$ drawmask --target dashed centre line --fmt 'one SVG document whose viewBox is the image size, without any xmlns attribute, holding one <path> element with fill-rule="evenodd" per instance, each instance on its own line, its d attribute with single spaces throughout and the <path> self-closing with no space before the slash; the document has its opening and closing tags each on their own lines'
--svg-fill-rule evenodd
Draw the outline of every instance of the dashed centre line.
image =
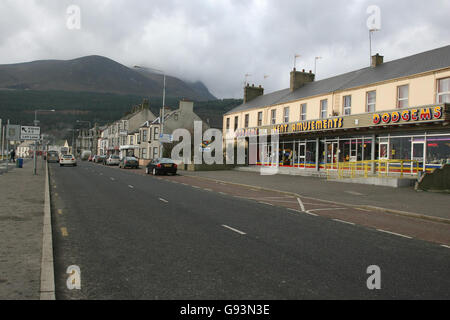
<svg viewBox="0 0 450 320">
<path fill-rule="evenodd" d="M 63 237 L 67 237 L 68 236 L 68 232 L 66 227 L 62 227 L 61 229 L 61 233 Z"/>
<path fill-rule="evenodd" d="M 159 198 L 159 200 L 163 202 L 168 203 L 169 201 L 162 198 Z"/>
<path fill-rule="evenodd" d="M 237 229 L 231 227 L 226 225 L 222 225 L 222 227 L 226 228 L 237 233 L 242 235 L 246 235 L 246 233 Z"/>
<path fill-rule="evenodd" d="M 134 186 L 130 185 L 128 185 L 129 188 L 134 189 Z"/>
<path fill-rule="evenodd" d="M 351 225 L 355 225 L 355 223 L 350 222 L 338 219 L 331 219 L 337 222 L 343 223 Z"/>
</svg>

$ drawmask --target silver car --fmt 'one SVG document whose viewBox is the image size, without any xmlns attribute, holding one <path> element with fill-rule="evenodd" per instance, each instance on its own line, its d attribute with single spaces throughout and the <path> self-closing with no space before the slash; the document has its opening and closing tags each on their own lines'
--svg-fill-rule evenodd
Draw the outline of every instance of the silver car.
<svg viewBox="0 0 450 320">
<path fill-rule="evenodd" d="M 115 165 L 119 165 L 120 163 L 120 157 L 117 155 L 110 155 L 106 160 L 106 165 L 110 165 L 108 166 Z"/>
</svg>

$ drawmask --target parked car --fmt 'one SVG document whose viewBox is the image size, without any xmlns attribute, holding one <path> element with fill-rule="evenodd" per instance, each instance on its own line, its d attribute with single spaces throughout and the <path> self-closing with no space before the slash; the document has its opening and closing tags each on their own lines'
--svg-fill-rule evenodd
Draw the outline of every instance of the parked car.
<svg viewBox="0 0 450 320">
<path fill-rule="evenodd" d="M 172 160 L 168 158 L 157 158 L 148 163 L 146 167 L 146 174 L 151 174 L 155 175 L 162 174 L 169 174 L 176 175 L 177 171 L 177 164 Z"/>
<path fill-rule="evenodd" d="M 59 162 L 59 156 L 57 151 L 48 151 L 47 156 L 47 162 L 50 163 L 52 162 L 57 163 Z"/>
<path fill-rule="evenodd" d="M 61 155 L 59 159 L 60 166 L 68 165 L 77 166 L 77 161 L 73 155 L 69 154 L 63 154 L 65 155 Z"/>
<path fill-rule="evenodd" d="M 105 160 L 104 164 L 107 165 L 111 166 L 112 165 L 119 165 L 120 163 L 120 157 L 117 155 L 111 155 Z"/>
<path fill-rule="evenodd" d="M 119 167 L 120 168 L 134 168 L 138 169 L 139 167 L 138 159 L 134 157 L 124 157 L 120 160 Z"/>
<path fill-rule="evenodd" d="M 107 156 L 101 155 L 99 156 L 97 156 L 95 160 L 96 163 L 103 163 L 105 161 L 106 157 Z"/>
</svg>

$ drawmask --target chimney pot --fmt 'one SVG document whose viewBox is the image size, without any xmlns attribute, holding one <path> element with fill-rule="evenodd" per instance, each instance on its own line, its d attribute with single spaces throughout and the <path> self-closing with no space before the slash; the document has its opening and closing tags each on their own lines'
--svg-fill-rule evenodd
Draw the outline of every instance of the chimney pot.
<svg viewBox="0 0 450 320">
<path fill-rule="evenodd" d="M 305 69 L 302 69 L 302 72 L 305 72 Z"/>
<path fill-rule="evenodd" d="M 372 56 L 371 65 L 371 67 L 376 67 L 382 64 L 383 64 L 384 57 L 379 55 L 378 52 L 376 55 Z"/>
</svg>

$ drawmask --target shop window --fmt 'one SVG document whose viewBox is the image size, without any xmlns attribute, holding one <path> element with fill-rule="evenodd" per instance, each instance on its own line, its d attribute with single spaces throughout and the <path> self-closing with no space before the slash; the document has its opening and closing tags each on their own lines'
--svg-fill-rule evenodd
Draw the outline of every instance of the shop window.
<svg viewBox="0 0 450 320">
<path fill-rule="evenodd" d="M 448 78 L 440 79 L 438 80 L 437 91 L 437 103 L 450 103 L 450 77 Z"/>
<path fill-rule="evenodd" d="M 234 121 L 234 130 L 235 132 L 238 128 L 238 116 L 235 116 Z"/>
<path fill-rule="evenodd" d="M 409 106 L 409 85 L 403 85 L 397 87 L 397 108 L 408 108 Z"/>
<path fill-rule="evenodd" d="M 271 110 L 271 123 L 272 125 L 276 124 L 276 109 L 272 109 L 274 110 Z"/>
<path fill-rule="evenodd" d="M 262 112 L 258 112 L 258 122 L 257 126 L 262 126 L 263 114 Z"/>
<path fill-rule="evenodd" d="M 390 140 L 390 147 L 391 159 L 402 160 L 410 160 L 411 158 L 411 138 L 409 137 L 401 137 L 397 138 L 395 137 L 391 137 Z"/>
<path fill-rule="evenodd" d="M 284 123 L 288 123 L 289 121 L 289 107 L 285 107 L 284 110 L 283 114 L 284 116 Z"/>
<path fill-rule="evenodd" d="M 323 119 L 327 118 L 327 108 L 328 102 L 326 98 L 325 100 L 321 100 L 320 103 L 320 118 Z"/>
<path fill-rule="evenodd" d="M 443 164 L 450 163 L 450 135 L 446 136 L 441 136 L 427 137 L 426 156 L 426 160 L 427 164 Z"/>
<path fill-rule="evenodd" d="M 245 118 L 244 127 L 247 128 L 249 127 L 249 114 L 245 114 Z"/>
<path fill-rule="evenodd" d="M 300 121 L 304 121 L 308 118 L 306 116 L 307 110 L 307 104 L 305 103 L 306 104 L 301 104 L 300 109 Z"/>
<path fill-rule="evenodd" d="M 375 112 L 376 102 L 376 91 L 371 91 L 366 93 L 366 112 Z"/>
<path fill-rule="evenodd" d="M 346 115 L 351 115 L 351 95 L 348 95 L 343 97 L 343 114 Z"/>
</svg>

